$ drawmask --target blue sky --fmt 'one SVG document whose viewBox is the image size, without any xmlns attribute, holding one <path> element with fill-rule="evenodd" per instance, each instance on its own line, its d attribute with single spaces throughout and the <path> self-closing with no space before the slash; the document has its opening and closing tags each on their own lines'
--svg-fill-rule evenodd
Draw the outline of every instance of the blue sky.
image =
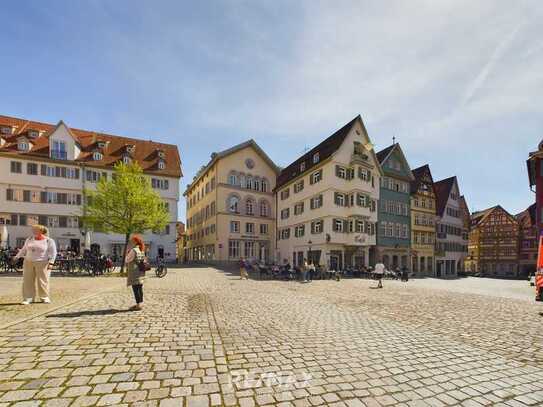
<svg viewBox="0 0 543 407">
<path fill-rule="evenodd" d="M 515 214 L 535 200 L 528 188 L 525 160 L 543 137 L 543 5 L 538 1 L 373 1 L 121 1 L 9 1 L 2 2 L 2 31 L 0 35 L 2 96 L 0 100 L 0 113 L 55 123 L 62 118 L 70 126 L 178 144 L 183 162 L 182 190 L 212 153 L 253 137 L 279 166 L 284 166 L 360 113 L 377 149 L 385 148 L 396 136 L 413 168 L 429 162 L 436 180 L 456 174 L 471 211 L 499 204 Z M 180 220 L 185 218 L 184 201 L 180 200 Z"/>
</svg>

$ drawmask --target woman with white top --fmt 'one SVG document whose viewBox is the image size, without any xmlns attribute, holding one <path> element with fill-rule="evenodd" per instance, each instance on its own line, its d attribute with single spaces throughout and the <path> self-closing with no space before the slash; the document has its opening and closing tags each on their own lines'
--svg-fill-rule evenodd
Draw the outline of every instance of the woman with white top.
<svg viewBox="0 0 543 407">
<path fill-rule="evenodd" d="M 51 270 L 54 264 L 57 255 L 57 251 L 55 241 L 48 236 L 48 230 L 45 226 L 39 225 L 32 225 L 33 236 L 26 240 L 23 247 L 14 258 L 14 261 L 24 256 L 23 271 L 23 305 L 28 305 L 33 302 L 36 292 L 36 282 L 38 289 L 38 295 L 43 303 L 50 303 L 49 284 Z"/>
</svg>

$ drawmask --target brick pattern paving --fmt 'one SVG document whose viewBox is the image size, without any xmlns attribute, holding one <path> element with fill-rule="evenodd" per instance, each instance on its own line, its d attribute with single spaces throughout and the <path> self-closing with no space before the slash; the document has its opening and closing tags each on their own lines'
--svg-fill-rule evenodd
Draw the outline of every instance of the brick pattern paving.
<svg viewBox="0 0 543 407">
<path fill-rule="evenodd" d="M 493 405 L 510 406 L 543 405 L 543 369 L 540 358 L 543 335 L 538 307 L 531 302 L 418 288 L 416 284 L 385 283 L 384 290 L 370 290 L 371 282 L 359 280 L 318 281 L 308 284 L 279 282 L 239 281 L 235 277 L 210 269 L 173 270 L 165 279 L 149 279 L 145 285 L 146 308 L 141 313 L 125 312 L 133 299 L 128 289 L 119 289 L 117 293 L 104 293 L 40 317 L 13 326 L 0 333 L 0 406 L 104 406 L 108 405 L 161 406 L 349 406 L 470 406 Z"/>
</svg>

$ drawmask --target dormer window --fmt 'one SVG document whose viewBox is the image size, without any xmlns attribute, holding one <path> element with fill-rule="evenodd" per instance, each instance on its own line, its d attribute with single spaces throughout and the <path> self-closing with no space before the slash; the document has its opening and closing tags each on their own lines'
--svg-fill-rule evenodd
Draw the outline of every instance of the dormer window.
<svg viewBox="0 0 543 407">
<path fill-rule="evenodd" d="M 65 160 L 67 159 L 67 155 L 66 144 L 64 141 L 60 141 L 54 140 L 52 141 L 51 158 Z"/>
<path fill-rule="evenodd" d="M 315 164 L 319 162 L 320 158 L 320 156 L 318 152 L 316 152 L 313 156 L 313 163 L 315 163 Z"/>
<path fill-rule="evenodd" d="M 0 132 L 3 134 L 8 135 L 12 134 L 12 127 L 8 126 L 4 126 L 0 127 Z"/>
<path fill-rule="evenodd" d="M 28 136 L 31 138 L 37 138 L 39 136 L 39 132 L 35 130 L 29 130 L 28 132 Z"/>
<path fill-rule="evenodd" d="M 158 157 L 162 159 L 166 158 L 165 157 L 165 155 L 164 151 L 160 150 L 158 152 Z"/>
<path fill-rule="evenodd" d="M 102 153 L 101 153 L 97 151 L 93 152 L 93 160 L 98 161 L 102 160 L 103 158 L 103 157 Z"/>
<path fill-rule="evenodd" d="M 306 171 L 305 170 L 305 162 L 302 162 L 300 165 L 300 172 Z"/>
<path fill-rule="evenodd" d="M 125 164 L 129 164 L 130 162 L 130 157 L 128 156 L 124 156 L 123 159 L 123 163 Z"/>
<path fill-rule="evenodd" d="M 135 146 L 133 145 L 127 145 L 126 147 L 126 151 L 129 153 L 133 153 L 135 150 Z"/>
<path fill-rule="evenodd" d="M 101 141 L 100 140 L 97 144 L 97 147 L 101 149 L 105 148 L 106 144 L 105 142 Z"/>
<path fill-rule="evenodd" d="M 158 164 L 158 168 L 161 170 L 165 169 L 165 164 L 164 160 L 159 160 Z"/>
<path fill-rule="evenodd" d="M 18 150 L 21 151 L 29 151 L 30 147 L 29 143 L 26 141 L 19 141 L 18 144 Z"/>
</svg>

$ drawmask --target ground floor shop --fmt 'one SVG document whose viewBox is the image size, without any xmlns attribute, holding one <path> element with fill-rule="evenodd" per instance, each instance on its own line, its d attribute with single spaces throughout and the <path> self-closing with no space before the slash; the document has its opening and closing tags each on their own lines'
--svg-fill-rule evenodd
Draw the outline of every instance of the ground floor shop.
<svg viewBox="0 0 543 407">
<path fill-rule="evenodd" d="M 185 256 L 187 261 L 192 262 L 224 263 L 231 262 L 237 262 L 241 259 L 245 259 L 254 262 L 270 263 L 272 260 L 272 241 L 265 239 L 235 238 L 237 239 L 228 239 L 225 243 L 220 242 L 193 247 L 189 247 L 185 249 Z"/>
<path fill-rule="evenodd" d="M 409 269 L 411 265 L 409 260 L 410 256 L 410 249 L 407 247 L 395 247 L 379 246 L 377 249 L 380 261 L 384 264 L 387 269 L 405 268 Z"/>
<path fill-rule="evenodd" d="M 459 273 L 463 273 L 465 269 L 465 257 L 458 254 L 459 253 L 449 254 L 448 253 L 442 257 L 436 257 L 435 275 L 434 276 L 438 278 L 453 278 L 457 277 Z"/>
<path fill-rule="evenodd" d="M 326 268 L 328 270 L 343 270 L 347 267 L 351 267 L 360 268 L 364 266 L 374 266 L 375 262 L 375 246 L 328 244 L 306 245 L 298 245 L 282 252 L 279 249 L 276 254 L 276 262 L 281 264 L 288 263 L 294 266 L 301 266 L 307 260 L 312 263 Z"/>
<path fill-rule="evenodd" d="M 430 249 L 426 250 L 418 248 L 419 249 L 413 249 L 411 253 L 411 270 L 415 275 L 423 277 L 433 277 L 435 272 L 434 255 L 434 251 Z"/>
</svg>

